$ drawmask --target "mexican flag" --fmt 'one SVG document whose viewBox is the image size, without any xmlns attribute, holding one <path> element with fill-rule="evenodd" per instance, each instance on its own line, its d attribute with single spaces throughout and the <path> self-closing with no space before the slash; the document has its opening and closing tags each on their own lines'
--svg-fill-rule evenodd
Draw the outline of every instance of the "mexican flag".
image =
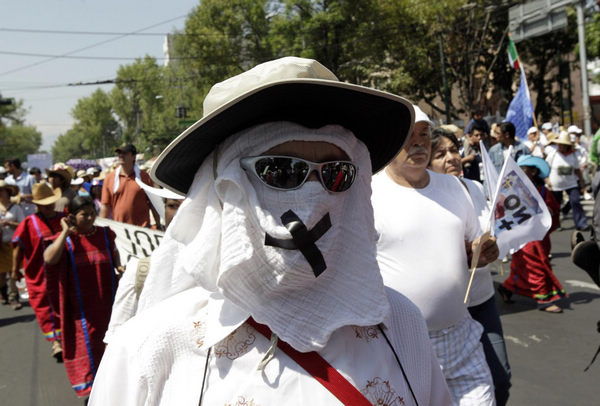
<svg viewBox="0 0 600 406">
<path fill-rule="evenodd" d="M 516 48 L 511 36 L 510 33 L 508 34 L 509 38 L 508 49 L 507 49 L 509 61 L 510 65 L 515 69 L 519 69 L 520 67 L 519 60 Z"/>
</svg>

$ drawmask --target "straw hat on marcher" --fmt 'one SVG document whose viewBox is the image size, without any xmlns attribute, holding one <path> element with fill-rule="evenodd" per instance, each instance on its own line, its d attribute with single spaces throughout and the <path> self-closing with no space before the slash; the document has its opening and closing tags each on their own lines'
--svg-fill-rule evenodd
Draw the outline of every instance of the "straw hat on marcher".
<svg viewBox="0 0 600 406">
<path fill-rule="evenodd" d="M 573 145 L 571 138 L 568 132 L 564 131 L 561 131 L 557 138 L 555 138 L 551 141 L 549 142 L 552 142 L 556 144 L 561 144 L 571 146 Z"/>
<path fill-rule="evenodd" d="M 0 189 L 4 189 L 8 191 L 10 197 L 12 197 L 18 195 L 20 191 L 18 186 L 9 184 L 4 180 L 0 180 Z"/>
<path fill-rule="evenodd" d="M 98 176 L 94 177 L 93 180 L 101 181 L 105 181 L 104 180 L 106 177 L 107 172 L 105 172 L 104 170 L 100 172 Z"/>
<path fill-rule="evenodd" d="M 32 192 L 33 198 L 32 203 L 43 206 L 53 204 L 62 196 L 62 192 L 59 187 L 54 190 L 45 182 L 41 182 L 33 185 Z"/>
<path fill-rule="evenodd" d="M 440 128 L 447 130 L 453 133 L 457 139 L 459 139 L 464 136 L 464 131 L 456 125 L 454 124 L 445 124 L 440 126 Z"/>
<path fill-rule="evenodd" d="M 55 174 L 60 176 L 65 179 L 65 185 L 69 185 L 71 181 L 74 177 L 74 172 L 72 167 L 63 163 L 55 163 L 51 168 L 46 170 L 48 176 Z"/>
</svg>

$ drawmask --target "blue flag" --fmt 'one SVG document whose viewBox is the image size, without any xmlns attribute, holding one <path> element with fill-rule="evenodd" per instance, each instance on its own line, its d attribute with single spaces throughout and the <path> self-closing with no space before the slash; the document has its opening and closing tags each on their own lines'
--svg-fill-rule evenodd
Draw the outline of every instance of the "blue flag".
<svg viewBox="0 0 600 406">
<path fill-rule="evenodd" d="M 510 103 L 505 120 L 513 123 L 516 129 L 516 136 L 519 140 L 523 141 L 527 140 L 527 131 L 532 125 L 534 112 L 523 68 L 521 70 L 521 81 L 517 92 Z"/>
</svg>

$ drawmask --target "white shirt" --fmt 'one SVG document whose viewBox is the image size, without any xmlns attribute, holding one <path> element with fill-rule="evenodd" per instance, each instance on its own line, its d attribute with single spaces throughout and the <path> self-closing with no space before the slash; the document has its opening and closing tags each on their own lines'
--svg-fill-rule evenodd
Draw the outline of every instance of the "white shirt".
<svg viewBox="0 0 600 406">
<path fill-rule="evenodd" d="M 388 177 L 384 170 L 372 178 L 372 200 L 375 216 L 375 226 L 378 232 L 377 257 L 385 284 L 405 295 L 418 306 L 426 320 L 429 330 L 440 330 L 457 324 L 467 313 L 466 306 L 463 302 L 469 278 L 465 241 L 473 241 L 481 233 L 473 205 L 467 191 L 456 177 L 429 171 L 430 181 L 426 188 L 416 189 L 400 186 Z"/>
<path fill-rule="evenodd" d="M 126 270 L 120 278 L 111 313 L 109 325 L 103 341 L 108 344 L 118 328 L 125 323 L 137 313 L 138 301 L 138 297 L 135 292 L 134 289 L 139 258 L 132 257 L 126 265 Z"/>
<path fill-rule="evenodd" d="M 529 140 L 528 140 L 523 143 L 531 150 L 531 155 L 536 156 L 542 158 L 544 158 L 544 147 L 540 141 L 536 142 L 535 147 L 533 142 Z"/>
<path fill-rule="evenodd" d="M 578 186 L 578 177 L 575 173 L 575 169 L 579 169 L 579 162 L 576 154 L 572 153 L 565 156 L 557 150 L 555 152 L 548 155 L 546 159 L 550 167 L 549 179 L 551 184 L 551 191 L 561 191 L 573 188 Z"/>
<path fill-rule="evenodd" d="M 256 369 L 270 345 L 268 340 L 245 322 L 240 326 L 229 327 L 217 321 L 228 318 L 222 308 L 220 317 L 214 317 L 201 288 L 194 288 L 176 295 L 139 314 L 119 329 L 105 352 L 94 382 L 89 405 L 198 405 L 204 375 L 203 405 L 340 405 L 340 401 L 282 351 L 277 349 L 273 358 L 261 372 Z M 410 392 L 392 352 L 377 327 L 345 326 L 335 331 L 325 347 L 318 353 L 374 404 L 380 399 L 393 404 L 415 405 Z M 387 289 L 392 311 L 385 331 L 400 359 L 411 386 L 420 405 L 451 405 L 449 393 L 438 363 L 432 351 L 425 324 L 416 307 L 401 295 Z M 206 357 L 209 346 L 211 351 L 205 374 Z M 210 336 L 218 337 L 219 341 L 213 343 Z"/>
<path fill-rule="evenodd" d="M 11 204 L 8 211 L 0 210 L 0 219 L 20 223 L 25 217 L 24 213 L 20 206 L 16 204 Z M 16 227 L 12 227 L 8 225 L 2 226 L 2 243 L 9 243 L 12 239 Z"/>
</svg>

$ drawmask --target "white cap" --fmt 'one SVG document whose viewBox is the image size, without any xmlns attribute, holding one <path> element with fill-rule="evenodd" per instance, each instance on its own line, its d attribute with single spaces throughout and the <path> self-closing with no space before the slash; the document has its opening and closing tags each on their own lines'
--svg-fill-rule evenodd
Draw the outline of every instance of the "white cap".
<svg viewBox="0 0 600 406">
<path fill-rule="evenodd" d="M 6 168 L 5 170 L 4 166 L 0 166 L 0 174 L 5 174 L 6 172 Z"/>
<path fill-rule="evenodd" d="M 534 133 L 537 133 L 538 131 L 537 127 L 534 126 L 534 127 L 529 128 L 527 132 L 527 135 Z"/>
<path fill-rule="evenodd" d="M 96 169 L 97 168 L 91 167 L 87 169 L 86 172 L 87 175 L 94 175 L 96 173 Z"/>
<path fill-rule="evenodd" d="M 428 123 L 429 125 L 433 127 L 434 125 L 432 121 L 429 118 L 417 105 L 413 105 L 414 110 L 415 114 L 415 123 L 423 121 Z"/>
<path fill-rule="evenodd" d="M 567 132 L 571 134 L 571 133 L 580 134 L 583 132 L 579 127 L 575 125 L 572 125 L 567 128 Z"/>
<path fill-rule="evenodd" d="M 71 185 L 73 185 L 74 186 L 83 184 L 83 179 L 81 178 L 76 178 L 71 181 Z"/>
<path fill-rule="evenodd" d="M 542 126 L 542 130 L 552 130 L 553 126 L 552 127 L 552 123 L 549 122 L 545 122 Z"/>
</svg>

